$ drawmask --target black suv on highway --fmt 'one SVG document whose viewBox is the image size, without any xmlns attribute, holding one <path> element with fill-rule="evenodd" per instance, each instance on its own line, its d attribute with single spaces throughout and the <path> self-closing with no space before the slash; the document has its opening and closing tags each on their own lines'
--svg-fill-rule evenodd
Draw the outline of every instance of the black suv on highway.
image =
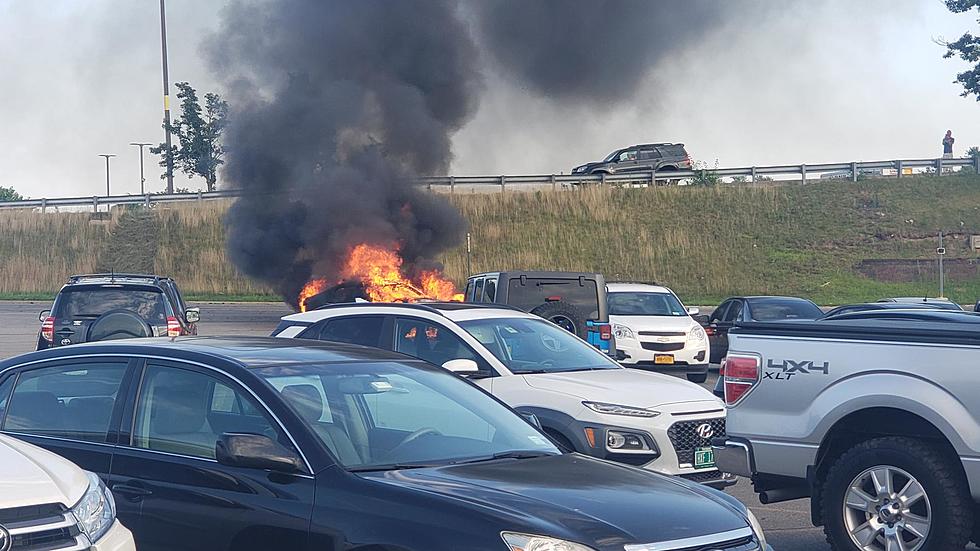
<svg viewBox="0 0 980 551">
<path fill-rule="evenodd" d="M 615 356 L 615 343 L 609 320 L 605 281 L 603 274 L 572 272 L 518 271 L 479 273 L 469 277 L 464 293 L 464 301 L 474 303 L 490 303 L 507 305 L 544 318 L 575 334 L 609 355 Z"/>
<path fill-rule="evenodd" d="M 584 164 L 574 168 L 571 174 L 616 174 L 630 172 L 637 172 L 691 170 L 692 162 L 683 144 L 677 143 L 657 143 L 636 145 L 614 151 L 601 161 Z"/>
<path fill-rule="evenodd" d="M 748 509 L 734 498 L 699 484 L 577 454 L 562 454 L 531 418 L 525 419 L 475 385 L 445 369 L 400 354 L 348 344 L 266 338 L 189 338 L 105 342 L 33 353 L 0 362 L 0 431 L 58 454 L 99 475 L 114 494 L 119 520 L 132 531 L 139 551 L 314 551 L 493 551 L 549 549 L 572 551 L 674 550 L 768 551 L 761 528 Z M 41 542 L 23 549 L 47 549 Z"/>
<path fill-rule="evenodd" d="M 197 334 L 197 323 L 200 319 L 200 309 L 187 307 L 175 281 L 171 278 L 141 274 L 88 274 L 71 276 L 56 297 L 51 309 L 41 312 L 39 319 L 42 323 L 37 344 L 37 350 L 95 341 L 158 336 L 167 337 Z"/>
</svg>

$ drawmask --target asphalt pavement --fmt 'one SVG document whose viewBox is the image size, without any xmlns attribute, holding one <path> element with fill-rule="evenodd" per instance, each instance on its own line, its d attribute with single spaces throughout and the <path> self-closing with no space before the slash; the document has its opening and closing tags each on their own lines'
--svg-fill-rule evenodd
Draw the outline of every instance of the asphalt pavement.
<svg viewBox="0 0 980 551">
<path fill-rule="evenodd" d="M 803 499 L 765 506 L 760 504 L 747 481 L 743 480 L 726 491 L 751 507 L 765 528 L 769 542 L 776 551 L 830 551 L 829 545 L 825 542 L 822 530 L 811 526 L 809 519 L 809 500 Z M 280 317 L 292 311 L 282 303 L 203 303 L 194 305 L 202 308 L 202 319 L 199 329 L 201 335 L 269 335 L 277 325 Z M 49 307 L 48 303 L 22 301 L 0 302 L 0 360 L 34 350 L 40 324 L 37 317 L 42 310 Z M 713 388 L 718 376 L 717 371 L 713 371 L 704 385 L 709 390 Z"/>
</svg>

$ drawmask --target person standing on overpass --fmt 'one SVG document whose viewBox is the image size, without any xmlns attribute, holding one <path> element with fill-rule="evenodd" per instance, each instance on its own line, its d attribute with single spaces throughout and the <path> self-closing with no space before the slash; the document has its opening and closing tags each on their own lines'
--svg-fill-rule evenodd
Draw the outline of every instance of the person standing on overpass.
<svg viewBox="0 0 980 551">
<path fill-rule="evenodd" d="M 943 149 L 943 158 L 953 158 L 953 145 L 955 141 L 951 130 L 947 130 L 946 134 L 942 141 Z"/>
</svg>

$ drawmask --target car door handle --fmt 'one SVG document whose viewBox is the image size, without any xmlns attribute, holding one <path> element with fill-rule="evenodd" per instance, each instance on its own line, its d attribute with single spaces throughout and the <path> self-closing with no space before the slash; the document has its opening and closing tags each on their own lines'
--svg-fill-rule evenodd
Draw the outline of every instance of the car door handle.
<svg viewBox="0 0 980 551">
<path fill-rule="evenodd" d="M 130 500 L 135 501 L 142 499 L 148 496 L 152 495 L 152 491 L 140 486 L 136 486 L 123 484 L 116 484 L 111 487 L 111 490 L 115 493 L 121 495 Z"/>
</svg>

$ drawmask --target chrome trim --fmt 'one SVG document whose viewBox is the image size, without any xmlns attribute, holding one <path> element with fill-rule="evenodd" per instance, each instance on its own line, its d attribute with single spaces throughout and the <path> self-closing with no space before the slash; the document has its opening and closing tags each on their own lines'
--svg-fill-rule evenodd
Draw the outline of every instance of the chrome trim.
<svg viewBox="0 0 980 551">
<path fill-rule="evenodd" d="M 109 353 L 94 353 L 84 355 L 62 356 L 54 358 L 48 358 L 15 365 L 0 371 L 0 375 L 11 369 L 17 369 L 37 364 L 42 364 L 75 359 L 112 358 L 124 358 L 128 361 L 134 359 L 152 359 L 197 366 L 222 375 L 234 381 L 241 387 L 248 391 L 252 396 L 276 422 L 286 435 L 303 461 L 309 474 L 315 474 L 304 452 L 279 418 L 273 413 L 265 402 L 250 388 L 237 378 L 227 372 L 209 365 L 189 360 L 153 355 Z M 122 445 L 118 446 L 136 450 L 151 451 L 131 446 Z M 134 420 L 135 418 L 135 408 L 138 403 L 139 394 L 137 396 L 137 403 L 134 407 Z M 110 446 L 114 446 L 110 444 L 103 444 Z"/>
<path fill-rule="evenodd" d="M 749 537 L 756 536 L 749 526 L 744 528 L 715 534 L 647 544 L 624 545 L 625 551 L 668 551 L 681 549 L 694 548 L 724 543 Z"/>
<path fill-rule="evenodd" d="M 12 536 L 49 531 L 76 526 L 78 523 L 70 511 L 63 514 L 60 520 L 45 524 L 38 524 L 22 526 L 15 528 L 7 528 L 8 533 Z"/>
</svg>

